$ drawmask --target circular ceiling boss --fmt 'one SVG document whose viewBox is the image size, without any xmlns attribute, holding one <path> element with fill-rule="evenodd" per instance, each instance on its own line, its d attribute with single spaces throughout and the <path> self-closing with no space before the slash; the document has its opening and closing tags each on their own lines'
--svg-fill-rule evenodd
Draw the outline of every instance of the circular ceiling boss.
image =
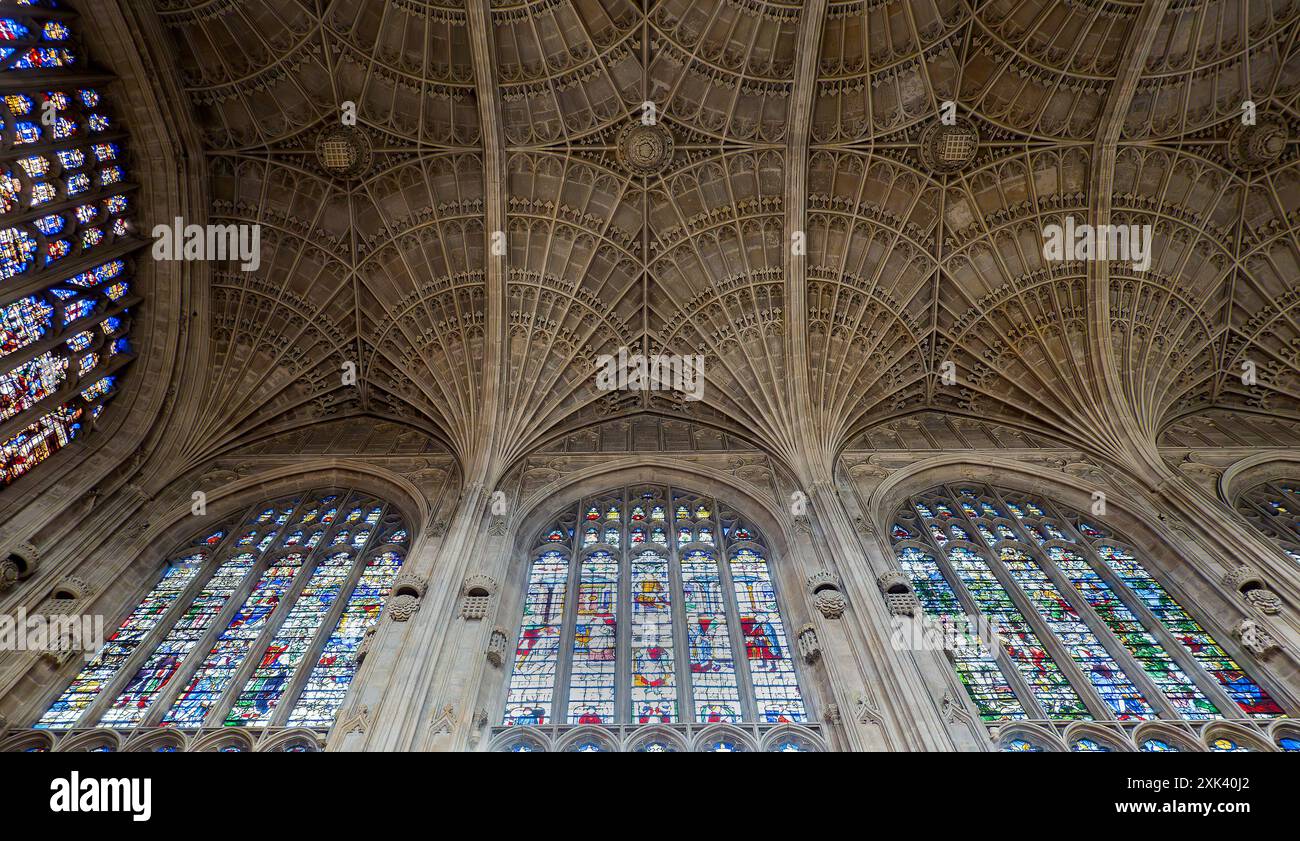
<svg viewBox="0 0 1300 841">
<path fill-rule="evenodd" d="M 638 121 L 625 126 L 619 133 L 616 140 L 617 154 L 621 163 L 632 173 L 641 176 L 650 176 L 662 172 L 669 164 L 673 156 L 674 144 L 671 132 L 661 123 L 647 124 Z"/>
<path fill-rule="evenodd" d="M 1235 125 L 1230 135 L 1227 146 L 1227 155 L 1231 164 L 1235 167 L 1250 171 L 1264 168 L 1278 161 L 1284 152 L 1289 139 L 1288 127 L 1282 120 L 1272 116 L 1260 116 L 1254 125 Z"/>
<path fill-rule="evenodd" d="M 354 126 L 337 126 L 323 131 L 317 136 L 316 145 L 317 163 L 329 174 L 345 178 L 358 178 L 368 170 L 372 159 L 372 148 L 367 134 L 362 130 Z"/>
<path fill-rule="evenodd" d="M 945 124 L 941 122 L 932 123 L 923 130 L 920 139 L 920 154 L 923 161 L 928 168 L 940 173 L 951 173 L 962 169 L 972 163 L 976 156 L 980 139 L 978 130 L 974 123 L 964 118 L 958 117 L 953 124 Z"/>
</svg>

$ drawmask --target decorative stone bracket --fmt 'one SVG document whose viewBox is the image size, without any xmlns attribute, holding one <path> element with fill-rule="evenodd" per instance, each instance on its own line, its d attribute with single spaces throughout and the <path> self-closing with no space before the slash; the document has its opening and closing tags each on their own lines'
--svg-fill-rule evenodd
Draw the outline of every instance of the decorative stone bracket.
<svg viewBox="0 0 1300 841">
<path fill-rule="evenodd" d="M 0 593 L 12 588 L 19 579 L 25 578 L 35 571 L 40 559 L 40 552 L 32 542 L 22 542 L 10 550 L 5 557 L 0 557 Z"/>
<path fill-rule="evenodd" d="M 877 584 L 884 598 L 891 615 L 915 617 L 921 615 L 921 606 L 916 596 L 911 583 L 905 575 L 898 571 L 890 571 L 878 577 Z"/>
<path fill-rule="evenodd" d="M 1262 576 L 1252 566 L 1241 565 L 1224 575 L 1223 583 L 1237 591 L 1251 604 L 1262 613 L 1269 615 L 1275 615 L 1281 612 L 1282 604 L 1280 597 L 1267 586 Z"/>
<path fill-rule="evenodd" d="M 822 649 L 813 624 L 806 624 L 799 629 L 797 636 L 798 647 L 804 662 L 810 665 L 814 664 L 820 660 L 822 655 Z"/>
<path fill-rule="evenodd" d="M 489 610 L 491 601 L 497 590 L 498 586 L 496 580 L 486 575 L 476 574 L 464 579 L 461 592 L 461 605 L 459 613 L 462 618 L 472 621 L 484 619 Z"/>
<path fill-rule="evenodd" d="M 426 585 L 423 579 L 413 573 L 403 572 L 398 574 L 394 580 L 392 591 L 388 604 L 388 614 L 393 621 L 400 622 L 408 621 L 419 609 L 421 601 L 426 589 Z"/>
<path fill-rule="evenodd" d="M 824 570 L 815 573 L 807 579 L 807 588 L 813 596 L 815 606 L 825 617 L 834 619 L 842 616 L 847 606 L 847 602 L 842 592 L 842 585 L 839 576 L 831 571 Z"/>
<path fill-rule="evenodd" d="M 504 664 L 508 643 L 507 631 L 500 627 L 495 627 L 490 636 L 486 653 L 486 658 L 491 665 L 498 668 Z"/>
<path fill-rule="evenodd" d="M 1257 657 L 1262 659 L 1267 657 L 1278 650 L 1279 646 L 1276 640 L 1261 624 L 1250 618 L 1244 618 L 1232 630 L 1234 637 L 1238 639 L 1245 648 Z"/>
</svg>

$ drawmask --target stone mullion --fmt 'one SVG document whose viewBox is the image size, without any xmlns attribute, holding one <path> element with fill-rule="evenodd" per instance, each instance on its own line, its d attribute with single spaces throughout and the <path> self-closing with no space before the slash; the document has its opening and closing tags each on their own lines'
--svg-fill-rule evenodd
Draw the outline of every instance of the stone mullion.
<svg viewBox="0 0 1300 841">
<path fill-rule="evenodd" d="M 266 625 L 261 631 L 241 663 L 234 671 L 234 676 L 205 716 L 203 727 L 220 726 L 260 662 L 262 654 L 274 639 L 285 619 L 297 602 L 324 555 L 322 544 L 305 551 L 302 546 L 284 547 L 283 542 L 294 522 L 300 515 L 304 507 L 312 503 L 314 495 L 304 495 L 303 501 L 294 511 L 277 537 L 282 549 L 276 556 L 277 561 L 297 551 L 304 551 L 304 560 L 294 575 L 289 588 L 268 617 Z M 354 492 L 338 503 L 341 512 L 359 496 Z M 379 526 L 378 521 L 372 531 L 372 539 Z M 364 517 L 357 525 L 358 530 L 364 525 Z M 328 530 L 334 531 L 340 524 Z"/>
<path fill-rule="evenodd" d="M 616 637 L 615 642 L 616 666 L 614 678 L 614 722 L 634 723 L 631 716 L 631 616 L 631 560 L 630 491 L 625 488 L 623 494 L 620 526 L 622 551 L 618 559 L 614 608 Z"/>
<path fill-rule="evenodd" d="M 107 71 L 85 71 L 66 73 L 38 71 L 7 74 L 8 78 L 0 78 L 0 96 L 11 93 L 28 92 L 35 90 L 64 89 L 85 86 L 92 87 L 106 85 L 115 81 L 117 77 Z M 40 14 L 47 15 L 55 10 L 41 9 Z M 80 50 L 84 62 L 86 54 L 83 46 Z"/>
<path fill-rule="evenodd" d="M 989 569 L 1041 643 L 1051 656 L 1094 718 L 1100 721 L 1115 721 L 1115 715 L 1108 705 L 1104 703 L 1063 642 L 1049 627 L 1028 595 L 1005 567 L 996 552 L 986 549 L 984 558 Z M 952 487 L 944 485 L 944 494 L 954 505 L 957 497 Z"/>
<path fill-rule="evenodd" d="M 665 553 L 668 560 L 668 578 L 671 596 L 672 622 L 675 673 L 678 682 L 676 695 L 678 699 L 676 722 L 689 725 L 695 723 L 694 689 L 692 682 L 690 646 L 685 603 L 684 577 L 681 568 L 681 559 L 674 530 L 671 526 L 671 490 L 661 488 L 668 493 L 662 502 L 665 512 L 664 528 L 668 547 Z M 652 531 L 653 527 L 648 525 L 648 530 Z"/>
<path fill-rule="evenodd" d="M 942 574 L 957 597 L 960 604 L 970 617 L 984 617 L 992 622 L 992 617 L 979 608 L 962 579 L 953 569 L 943 548 L 936 545 L 929 531 L 926 519 L 915 506 L 914 498 L 909 498 L 909 504 L 912 508 L 920 525 L 921 538 L 929 547 Z M 1004 646 L 993 641 L 988 641 L 988 648 L 1005 677 L 1015 692 L 1029 719 L 1036 720 L 1050 720 L 1028 682 Z M 954 667 L 949 663 L 949 669 Z"/>
<path fill-rule="evenodd" d="M 230 620 L 242 605 L 268 566 L 268 555 L 276 550 L 271 546 L 257 556 L 257 560 L 245 575 L 239 586 L 212 621 L 200 640 L 192 647 L 181 665 L 168 681 L 166 686 L 160 688 L 147 714 L 136 727 L 143 728 L 157 726 L 179 697 L 190 680 L 206 658 L 217 638 L 226 628 Z M 285 522 L 287 528 L 301 509 L 302 503 L 296 505 Z M 276 542 L 283 540 L 283 531 L 272 522 L 271 526 L 276 528 Z M 237 530 L 249 528 L 247 517 L 240 524 Z M 234 546 L 234 554 L 238 554 L 240 547 Z"/>
<path fill-rule="evenodd" d="M 585 552 L 589 548 L 593 551 L 603 545 L 603 528 L 598 524 L 598 542 L 591 547 L 584 547 L 581 540 L 585 509 L 592 499 L 584 497 L 578 504 L 574 533 L 574 546 L 569 565 L 564 606 L 563 621 L 559 638 L 555 676 L 555 685 L 552 697 L 552 712 L 551 723 L 555 725 L 566 724 L 568 720 L 568 706 L 574 658 L 573 644 L 576 636 L 577 607 Z"/>
<path fill-rule="evenodd" d="M 366 560 L 373 554 L 371 549 L 383 528 L 383 520 L 392 507 L 382 502 L 383 510 L 365 546 L 358 550 L 348 577 L 340 586 L 333 605 L 323 618 L 311 644 L 305 652 L 293 675 L 280 695 L 278 706 L 267 727 L 280 727 L 285 725 L 299 699 L 299 695 L 318 662 L 367 566 Z M 322 559 L 332 554 L 331 547 L 318 545 L 316 549 L 323 552 Z M 336 523 L 323 530 L 322 541 L 325 533 L 332 531 L 340 524 Z"/>
<path fill-rule="evenodd" d="M 1162 719 L 1181 720 L 1180 716 L 1133 655 L 1119 640 L 1100 617 L 1086 598 L 1062 572 L 1041 547 L 1033 545 L 1034 541 L 1025 541 L 1031 548 L 1030 555 L 1062 594 L 1067 597 L 1079 618 L 1085 623 L 1110 655 L 1121 667 L 1125 674 Z M 997 490 L 990 485 L 988 489 L 1003 510 L 1009 510 L 1007 502 Z M 989 546 L 990 552 L 995 551 L 993 546 Z"/>
<path fill-rule="evenodd" d="M 1139 620 L 1146 629 L 1203 693 L 1217 707 L 1225 718 L 1247 718 L 1239 706 L 1226 693 L 1215 678 L 1209 674 L 1199 662 L 1194 659 L 1155 615 L 1130 589 L 1098 554 L 1088 540 L 1084 538 L 1069 518 L 1061 516 L 1062 513 L 1052 500 L 1043 500 L 1062 525 L 1076 537 L 1086 559 L 1092 568 Z"/>
<path fill-rule="evenodd" d="M 151 633 L 146 644 L 141 644 L 103 687 L 93 703 L 83 713 L 77 724 L 87 726 L 97 726 L 99 720 L 124 689 L 130 678 L 152 654 L 186 611 L 214 574 L 227 559 L 237 534 L 246 524 L 257 506 L 251 506 L 244 511 L 237 523 L 212 552 L 200 572 L 166 613 L 163 618 Z M 136 607 L 145 595 L 137 596 Z"/>
</svg>

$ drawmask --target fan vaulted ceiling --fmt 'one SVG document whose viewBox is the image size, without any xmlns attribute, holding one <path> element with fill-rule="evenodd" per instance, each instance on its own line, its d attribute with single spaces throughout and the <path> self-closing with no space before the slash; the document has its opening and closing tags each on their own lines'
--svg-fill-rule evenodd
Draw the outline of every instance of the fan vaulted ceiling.
<svg viewBox="0 0 1300 841">
<path fill-rule="evenodd" d="M 205 422 L 190 433 L 195 454 L 325 417 L 365 414 L 398 419 L 433 433 L 461 456 L 485 447 L 512 458 L 551 436 L 601 418 L 650 411 L 689 415 L 788 453 L 811 441 L 831 452 L 874 422 L 925 409 L 981 416 L 1118 454 L 1125 435 L 1151 441 L 1174 419 L 1213 405 L 1300 416 L 1300 195 L 1295 138 L 1300 90 L 1300 2 L 1155 2 L 922 0 L 788 3 L 756 0 L 547 0 L 469 5 L 450 0 L 155 0 L 210 159 L 212 221 L 261 223 L 264 258 L 256 273 L 219 265 L 212 279 L 210 325 L 213 352 Z M 1155 225 L 1151 269 L 1042 260 L 1041 228 L 1060 217 Z M 624 347 L 705 355 L 705 400 L 686 404 L 666 392 L 601 393 L 594 386 L 595 357 Z M 941 172 L 922 147 L 945 99 L 980 137 L 973 162 Z M 670 135 L 671 157 L 639 169 L 619 143 L 650 100 Z M 360 174 L 328 170 L 316 152 L 349 101 L 356 104 Z M 1259 153 L 1239 125 L 1245 99 L 1273 129 L 1272 148 Z M 489 233 L 507 230 L 505 259 L 489 256 Z M 806 232 L 807 257 L 790 253 L 790 232 Z M 341 384 L 339 370 L 356 362 L 360 387 Z M 1258 365 L 1258 385 L 1241 385 L 1244 360 Z M 958 385 L 941 383 L 943 362 L 955 363 Z"/>
</svg>

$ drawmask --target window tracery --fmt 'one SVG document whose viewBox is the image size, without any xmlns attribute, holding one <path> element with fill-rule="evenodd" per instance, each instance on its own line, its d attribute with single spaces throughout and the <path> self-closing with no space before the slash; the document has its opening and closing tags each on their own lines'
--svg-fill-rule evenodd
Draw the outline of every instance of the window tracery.
<svg viewBox="0 0 1300 841">
<path fill-rule="evenodd" d="M 1242 494 L 1237 503 L 1237 510 L 1269 536 L 1290 559 L 1300 565 L 1300 483 L 1283 479 L 1259 485 Z"/>
<path fill-rule="evenodd" d="M 375 625 L 406 554 L 407 531 L 401 516 L 383 501 L 356 491 L 327 489 L 260 505 L 202 533 L 170 555 L 158 581 L 33 727 L 40 729 L 99 727 L 123 730 L 154 726 L 188 729 L 216 726 L 255 728 L 282 726 L 328 729 L 339 711 L 358 664 L 357 651 L 368 627 Z"/>
<path fill-rule="evenodd" d="M 984 721 L 1030 720 L 1131 722 L 1167 718 L 1201 721 L 1229 718 L 1266 720 L 1284 716 L 1282 708 L 1149 571 L 1136 550 L 1096 518 L 1084 516 L 1039 497 L 970 483 L 936 488 L 913 498 L 899 513 L 889 532 L 896 555 L 928 617 L 967 630 L 970 616 L 983 621 L 988 634 L 967 634 L 948 647 L 951 661 L 976 710 Z"/>
<path fill-rule="evenodd" d="M 532 553 L 504 715 L 505 725 L 569 724 L 574 725 L 779 722 L 802 722 L 808 720 L 788 635 L 778 605 L 766 548 L 756 530 L 713 499 L 661 486 L 642 486 L 585 499 L 541 532 L 540 544 Z"/>
<path fill-rule="evenodd" d="M 58 3 L 40 1 L 0 14 L 0 247 L 0 486 L 8 485 L 89 430 L 115 394 L 124 368 L 135 357 L 129 337 L 133 309 L 140 299 L 133 291 L 128 255 L 144 243 L 134 233 L 131 219 L 136 185 L 128 179 L 126 137 L 110 114 L 102 89 L 112 78 L 86 68 L 85 56 Z"/>
</svg>

